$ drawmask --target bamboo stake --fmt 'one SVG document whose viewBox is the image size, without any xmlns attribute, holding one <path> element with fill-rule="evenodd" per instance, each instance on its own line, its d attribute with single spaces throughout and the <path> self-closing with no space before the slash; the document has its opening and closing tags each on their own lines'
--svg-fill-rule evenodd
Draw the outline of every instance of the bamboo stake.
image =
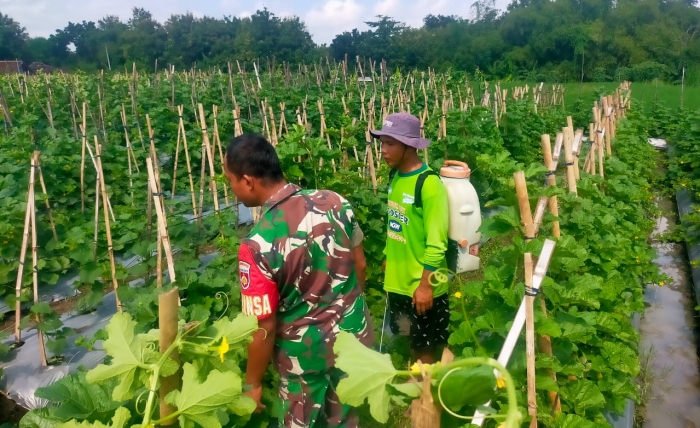
<svg viewBox="0 0 700 428">
<path fill-rule="evenodd" d="M 584 164 L 584 172 L 586 172 L 595 175 L 595 147 L 595 135 L 594 124 L 590 122 L 589 127 L 589 137 L 588 141 L 589 145 L 589 150 L 586 157 Z"/>
<path fill-rule="evenodd" d="M 39 303 L 38 280 L 38 269 L 37 246 L 36 214 L 35 197 L 35 187 L 32 182 L 31 191 L 32 202 L 31 205 L 31 216 L 32 250 L 32 268 L 34 303 L 35 304 Z M 41 330 L 38 326 L 41 322 L 41 316 L 36 314 L 35 319 L 37 323 L 37 336 L 39 344 L 40 356 L 42 366 L 46 368 L 47 364 L 45 347 L 43 334 Z M 37 153 L 39 152 L 34 152 L 33 158 L 31 159 L 32 169 L 36 169 L 38 164 Z"/>
<path fill-rule="evenodd" d="M 277 131 L 274 114 L 273 108 L 270 106 L 268 106 L 270 125 L 270 135 L 273 146 L 275 146 L 278 144 L 277 137 Z M 219 146 L 220 148 L 220 144 L 219 142 Z M 223 160 L 223 155 L 222 158 Z"/>
<path fill-rule="evenodd" d="M 129 181 L 130 187 L 131 201 L 132 207 L 134 204 L 133 179 L 132 156 L 134 157 L 134 163 L 138 168 L 138 164 L 135 160 L 135 156 L 133 153 L 129 139 L 128 132 L 126 125 L 126 117 L 123 109 L 121 115 L 125 134 L 127 154 L 128 165 Z M 124 106 L 122 103 L 122 109 Z"/>
<path fill-rule="evenodd" d="M 138 162 L 135 155 L 130 139 L 128 129 L 127 117 L 124 104 L 122 104 L 122 110 L 121 114 L 122 120 L 122 124 L 124 129 L 128 155 L 130 154 L 133 160 L 133 163 L 137 171 L 137 172 L 141 172 L 138 166 Z"/>
<path fill-rule="evenodd" d="M 534 233 L 535 233 L 533 220 L 528 195 L 524 171 L 519 171 L 514 174 L 515 186 L 519 207 L 521 218 L 521 222 L 524 228 L 526 242 L 527 242 L 535 238 Z"/>
<path fill-rule="evenodd" d="M 545 167 L 550 171 L 547 174 L 547 186 L 556 186 L 556 178 L 555 174 L 557 167 L 553 160 L 551 151 L 550 138 L 548 134 L 541 135 L 541 143 L 543 151 Z M 558 199 L 556 195 L 549 198 L 549 210 L 552 215 L 558 218 Z M 552 223 L 552 234 L 556 239 L 560 238 L 560 225 L 558 219 Z"/>
<path fill-rule="evenodd" d="M 575 134 L 572 146 L 572 150 L 574 157 L 574 171 L 576 181 L 580 180 L 579 161 L 579 156 L 582 144 L 583 130 L 577 130 Z"/>
<path fill-rule="evenodd" d="M 602 114 L 603 128 L 605 131 L 604 135 L 605 139 L 606 153 L 609 157 L 612 154 L 611 149 L 611 143 L 610 139 L 611 135 L 610 130 L 611 126 L 610 125 L 610 113 L 609 108 L 608 101 L 607 97 L 603 97 L 603 109 Z"/>
<path fill-rule="evenodd" d="M 176 193 L 176 188 L 177 172 L 179 156 L 181 139 L 182 139 L 182 131 L 178 122 L 178 130 L 175 155 L 173 170 L 171 197 L 174 200 Z"/>
<path fill-rule="evenodd" d="M 149 188 L 154 202 L 157 219 L 158 232 L 162 240 L 162 246 L 165 252 L 169 275 L 171 285 L 175 282 L 176 278 L 172 253 L 172 249 L 167 229 L 167 220 L 159 194 L 159 184 L 155 174 L 152 160 L 150 158 L 146 159 L 149 178 Z"/>
<path fill-rule="evenodd" d="M 206 153 L 206 158 L 208 161 L 210 176 L 210 186 L 214 199 L 214 207 L 217 214 L 219 213 L 219 209 L 217 185 L 215 179 L 216 172 L 215 172 L 213 160 L 213 153 L 208 134 L 205 115 L 204 114 L 203 106 L 200 102 L 198 105 L 200 116 L 200 121 L 203 139 L 203 154 Z"/>
<path fill-rule="evenodd" d="M 90 157 L 92 163 L 95 169 L 97 175 L 98 173 L 99 175 L 98 169 L 98 165 L 95 159 L 96 159 L 97 155 L 93 153 L 91 148 L 89 144 L 86 144 L 86 148 Z M 111 201 L 107 197 L 107 208 L 111 216 L 113 221 L 116 222 L 115 216 L 111 205 Z M 81 124 L 81 130 L 85 135 L 85 130 L 83 129 Z M 96 197 L 98 196 L 96 192 Z M 103 209 L 105 209 L 104 207 L 103 205 Z"/>
<path fill-rule="evenodd" d="M 526 311 L 526 301 L 523 299 L 509 331 L 504 344 L 499 354 L 497 361 L 505 367 L 506 367 L 512 355 L 525 323 Z M 546 274 L 556 243 L 548 239 L 545 241 L 534 271 L 533 279 L 531 288 L 533 293 L 538 292 Z M 474 415 L 472 423 L 478 426 L 482 425 L 484 421 L 484 414 L 477 410 Z M 490 405 L 490 402 L 485 405 Z"/>
<path fill-rule="evenodd" d="M 544 134 L 541 138 L 542 147 L 544 155 L 544 162 L 549 171 L 547 175 L 547 186 L 556 186 L 556 178 L 555 174 L 557 165 L 552 158 L 550 139 L 549 134 Z M 548 355 L 553 355 L 553 351 L 551 342 L 551 338 L 547 335 L 540 335 L 538 341 L 539 345 L 542 352 Z M 557 392 L 551 391 L 549 393 L 550 401 L 556 412 L 561 411 L 561 406 Z M 558 218 L 558 201 L 556 196 L 549 197 L 549 210 L 552 215 Z M 560 224 L 558 220 L 552 222 L 552 235 L 557 239 L 561 238 L 560 229 Z M 546 303 L 543 296 L 540 300 L 540 304 L 544 318 L 547 317 L 547 312 Z M 552 380 L 556 383 L 557 379 L 556 374 L 551 370 L 547 368 L 547 373 Z"/>
<path fill-rule="evenodd" d="M 377 181 L 375 167 L 372 150 L 371 144 L 372 138 L 369 132 L 369 127 L 366 131 L 366 140 L 367 142 L 365 148 L 365 155 L 369 169 L 370 174 L 373 188 L 375 195 L 377 194 Z"/>
<path fill-rule="evenodd" d="M 98 171 L 96 179 L 95 198 L 94 230 L 93 247 L 93 261 L 97 261 L 98 238 L 99 236 L 99 222 L 100 200 L 100 184 L 101 178 Z"/>
<path fill-rule="evenodd" d="M 320 133 L 320 137 L 323 138 L 325 133 L 325 135 L 327 142 L 328 148 L 332 151 L 332 146 L 330 140 L 330 135 L 325 132 L 326 128 L 325 116 L 324 111 L 323 104 L 321 99 L 317 100 L 317 105 L 319 110 L 321 121 Z M 337 173 L 336 162 L 335 164 L 335 159 L 331 158 L 331 162 L 334 173 Z M 321 157 L 319 166 L 322 166 L 323 160 Z"/>
<path fill-rule="evenodd" d="M 534 313 L 534 296 L 530 294 L 526 294 L 526 349 L 527 381 L 528 413 L 531 418 L 530 428 L 537 428 L 537 406 L 536 383 L 535 352 L 535 336 Z M 525 284 L 526 292 L 532 289 L 533 262 L 531 253 L 524 253 Z"/>
<path fill-rule="evenodd" d="M 21 302 L 22 280 L 24 265 L 29 237 L 29 230 L 31 223 L 32 212 L 34 209 L 34 183 L 35 171 L 33 158 L 30 163 L 30 177 L 27 200 L 23 236 L 22 245 L 20 253 L 16 285 L 15 320 L 15 344 L 22 344 L 21 337 L 21 331 L 20 327 L 21 317 Z"/>
<path fill-rule="evenodd" d="M 214 105 L 213 107 L 214 119 L 214 144 L 218 147 L 218 151 L 220 156 L 220 160 L 222 168 L 222 173 L 224 170 L 224 157 L 218 127 L 218 106 Z M 223 188 L 226 208 L 230 206 L 230 205 L 227 187 L 224 184 Z M 274 133 L 274 116 L 272 116 L 272 123 L 273 129 Z M 272 110 L 270 107 L 270 113 L 272 114 Z"/>
<path fill-rule="evenodd" d="M 190 187 L 191 198 L 193 210 L 193 217 L 197 218 L 198 216 L 192 172 L 189 153 L 187 142 L 187 135 L 184 126 L 183 116 L 184 108 L 183 104 L 178 106 L 179 120 L 179 130 L 182 135 L 183 149 L 185 154 L 186 164 L 187 168 Z"/>
<path fill-rule="evenodd" d="M 172 345 L 177 337 L 178 331 L 179 295 L 178 287 L 175 287 L 168 292 L 160 294 L 158 303 L 159 313 L 159 345 L 161 353 L 165 353 Z M 159 395 L 160 399 L 160 417 L 162 420 L 178 410 L 176 407 L 166 403 L 165 398 L 170 392 L 180 389 L 181 370 L 179 368 L 178 372 L 168 377 L 161 377 L 161 382 Z M 169 358 L 177 364 L 180 362 L 178 348 L 170 353 Z M 165 426 L 176 424 L 178 419 L 174 418 L 161 424 Z"/>
<path fill-rule="evenodd" d="M 604 147 L 603 136 L 605 132 L 604 128 L 602 131 L 596 132 L 597 143 L 598 147 L 597 149 L 598 155 L 598 171 L 601 177 L 604 177 L 604 152 L 605 148 Z"/>
<path fill-rule="evenodd" d="M 569 191 L 577 194 L 577 188 L 575 174 L 574 169 L 574 165 L 572 147 L 572 141 L 566 128 L 563 129 L 564 137 L 564 141 L 565 157 L 568 189 Z"/>
<path fill-rule="evenodd" d="M 157 239 L 157 252 L 156 275 L 156 288 L 162 288 L 163 284 L 163 280 L 162 257 L 162 237 L 158 228 Z"/>
<path fill-rule="evenodd" d="M 82 142 L 81 165 L 81 212 L 84 213 L 85 211 L 85 182 L 84 178 L 85 162 L 85 154 L 87 142 L 86 129 L 87 123 L 86 104 L 87 103 L 83 102 L 82 126 L 81 130 L 82 134 Z"/>
<path fill-rule="evenodd" d="M 98 86 L 98 96 L 99 106 L 100 120 L 104 141 L 107 144 L 108 140 L 105 124 L 104 105 L 103 107 L 104 99 L 104 70 L 100 70 L 100 78 Z"/>
<path fill-rule="evenodd" d="M 40 156 L 40 152 L 35 150 L 34 154 L 36 161 L 35 167 L 37 168 L 39 175 L 39 179 L 42 191 L 45 197 L 45 203 L 47 208 L 49 220 L 53 235 L 55 240 L 58 241 L 58 237 L 54 220 L 53 218 L 51 206 L 45 184 L 41 167 Z"/>
<path fill-rule="evenodd" d="M 118 312 L 121 313 L 122 309 L 121 303 L 118 294 L 118 284 L 116 276 L 116 268 L 113 248 L 113 244 L 111 231 L 109 214 L 107 209 L 103 208 L 106 233 L 109 258 L 110 258 L 111 279 L 115 294 L 116 303 Z M 107 196 L 105 183 L 101 159 L 101 149 L 96 134 L 94 138 L 97 161 L 97 166 L 99 175 L 102 179 L 100 183 L 103 207 L 109 207 L 109 201 Z"/>
<path fill-rule="evenodd" d="M 162 205 L 164 206 L 164 198 L 162 193 L 160 190 L 160 168 L 158 162 L 157 152 L 155 147 L 154 132 L 152 126 L 151 127 L 150 115 L 147 114 L 146 117 L 148 133 L 149 137 L 150 149 L 150 156 L 155 166 L 155 175 L 157 182 L 159 190 L 159 197 Z M 152 218 L 152 207 L 149 202 L 148 224 L 150 229 Z M 150 200 L 150 196 L 148 199 Z"/>
</svg>

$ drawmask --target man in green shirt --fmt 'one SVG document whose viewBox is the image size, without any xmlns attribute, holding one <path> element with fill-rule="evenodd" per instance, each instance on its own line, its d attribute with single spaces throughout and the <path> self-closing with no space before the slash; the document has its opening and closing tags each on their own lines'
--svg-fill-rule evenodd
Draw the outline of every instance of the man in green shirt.
<svg viewBox="0 0 700 428">
<path fill-rule="evenodd" d="M 381 153 L 383 158 L 392 169 L 392 176 L 388 191 L 388 232 L 385 250 L 385 275 L 384 288 L 387 293 L 392 330 L 397 333 L 396 319 L 399 314 L 408 315 L 410 322 L 410 340 L 413 359 L 428 363 L 435 363 L 439 349 L 447 344 L 449 321 L 449 306 L 448 285 L 443 275 L 433 275 L 436 270 L 446 267 L 445 255 L 448 239 L 448 205 L 447 192 L 438 175 L 419 159 L 418 150 L 428 147 L 430 141 L 420 137 L 420 120 L 413 115 L 401 112 L 387 116 L 380 131 L 371 131 L 372 136 L 381 140 Z"/>
</svg>

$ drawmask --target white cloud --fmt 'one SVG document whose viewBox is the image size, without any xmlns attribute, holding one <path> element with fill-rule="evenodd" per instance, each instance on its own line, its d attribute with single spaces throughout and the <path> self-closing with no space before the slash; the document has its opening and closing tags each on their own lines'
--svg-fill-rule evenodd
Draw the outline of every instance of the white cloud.
<svg viewBox="0 0 700 428">
<path fill-rule="evenodd" d="M 383 0 L 375 5 L 374 10 L 375 15 L 384 15 L 391 16 L 399 10 L 398 5 L 399 7 L 400 0 Z"/>
<path fill-rule="evenodd" d="M 306 15 L 306 22 L 312 25 L 340 25 L 358 18 L 362 12 L 364 8 L 353 0 L 328 0 L 320 7 L 313 8 Z"/>
<path fill-rule="evenodd" d="M 365 9 L 363 5 L 358 4 L 355 0 L 328 0 L 319 7 L 312 8 L 303 18 L 307 25 L 314 39 L 318 43 L 330 43 L 334 36 L 343 32 L 351 30 L 358 27 L 362 22 L 361 18 Z"/>
</svg>

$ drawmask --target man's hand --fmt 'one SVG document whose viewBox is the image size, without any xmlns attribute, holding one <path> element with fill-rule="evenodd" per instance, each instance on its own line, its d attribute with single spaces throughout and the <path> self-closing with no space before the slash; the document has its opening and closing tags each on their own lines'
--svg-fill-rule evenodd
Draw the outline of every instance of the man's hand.
<svg viewBox="0 0 700 428">
<path fill-rule="evenodd" d="M 257 385 L 253 385 L 252 389 L 244 394 L 253 399 L 256 403 L 257 407 L 254 413 L 259 413 L 267 407 L 261 402 L 262 394 L 262 386 L 259 382 Z"/>
<path fill-rule="evenodd" d="M 276 317 L 274 313 L 272 316 L 258 321 L 258 325 L 259 329 L 253 334 L 253 341 L 248 344 L 248 358 L 246 371 L 245 384 L 252 385 L 252 389 L 245 394 L 249 396 L 255 400 L 257 406 L 256 414 L 266 407 L 261 403 L 262 391 L 262 387 L 261 383 L 270 361 L 272 357 L 275 339 Z"/>
<path fill-rule="evenodd" d="M 382 271 L 385 272 L 386 270 L 386 260 L 383 260 L 382 265 Z"/>
<path fill-rule="evenodd" d="M 424 270 L 419 287 L 415 290 L 413 298 L 413 304 L 415 307 L 418 315 L 423 315 L 433 307 L 433 289 L 430 283 L 429 279 L 432 272 Z"/>
</svg>

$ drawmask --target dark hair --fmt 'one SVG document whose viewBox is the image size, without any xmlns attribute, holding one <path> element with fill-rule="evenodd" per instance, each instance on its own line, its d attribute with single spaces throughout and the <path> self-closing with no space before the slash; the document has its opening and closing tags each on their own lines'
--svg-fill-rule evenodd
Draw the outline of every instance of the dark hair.
<svg viewBox="0 0 700 428">
<path fill-rule="evenodd" d="M 279 159 L 275 149 L 265 138 L 257 134 L 243 134 L 231 140 L 227 148 L 226 155 L 226 163 L 227 169 L 239 178 L 246 175 L 260 179 L 264 185 L 275 184 L 283 180 L 284 178 Z"/>
</svg>

